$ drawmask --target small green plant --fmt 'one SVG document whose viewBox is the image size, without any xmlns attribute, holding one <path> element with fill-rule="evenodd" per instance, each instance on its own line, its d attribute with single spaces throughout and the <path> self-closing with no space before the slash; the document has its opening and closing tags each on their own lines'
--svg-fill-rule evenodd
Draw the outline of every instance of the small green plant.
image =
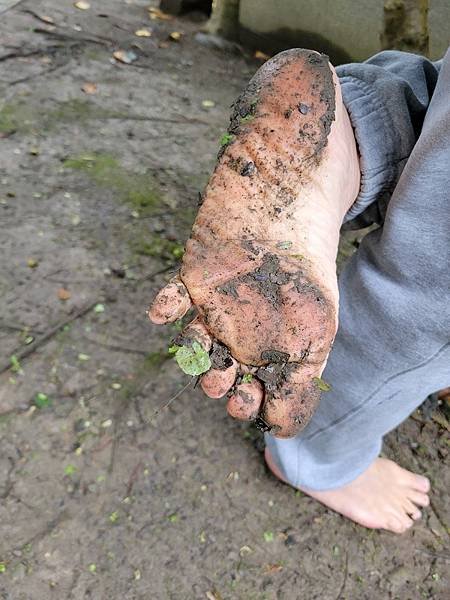
<svg viewBox="0 0 450 600">
<path fill-rule="evenodd" d="M 224 146 L 230 143 L 234 140 L 234 136 L 233 135 L 228 133 L 225 133 L 221 136 L 220 141 L 220 145 L 223 146 Z"/>
<path fill-rule="evenodd" d="M 34 403 L 37 408 L 42 409 L 48 407 L 50 404 L 50 400 L 47 395 L 41 392 L 40 392 L 38 393 L 37 393 L 34 399 Z"/>
<path fill-rule="evenodd" d="M 253 375 L 250 373 L 246 373 L 242 378 L 242 383 L 251 383 L 253 379 Z"/>
<path fill-rule="evenodd" d="M 10 358 L 11 366 L 11 370 L 16 373 L 18 373 L 22 371 L 21 366 L 19 360 L 16 355 L 12 355 Z"/>
<path fill-rule="evenodd" d="M 265 531 L 263 535 L 264 535 L 264 540 L 267 542 L 272 542 L 274 539 L 274 533 L 270 531 Z"/>
</svg>

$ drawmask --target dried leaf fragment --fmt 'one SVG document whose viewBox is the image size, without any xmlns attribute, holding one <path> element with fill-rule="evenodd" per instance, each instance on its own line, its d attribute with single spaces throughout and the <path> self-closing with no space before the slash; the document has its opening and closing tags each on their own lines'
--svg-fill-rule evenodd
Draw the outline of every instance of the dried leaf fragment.
<svg viewBox="0 0 450 600">
<path fill-rule="evenodd" d="M 116 60 L 125 64 L 130 64 L 135 61 L 137 60 L 138 56 L 132 51 L 118 50 L 113 53 L 113 56 Z"/>
<path fill-rule="evenodd" d="M 90 3 L 84 0 L 80 0 L 76 2 L 75 1 L 74 5 L 77 9 L 82 10 L 86 10 L 90 9 Z"/>
<path fill-rule="evenodd" d="M 59 288 L 58 292 L 57 293 L 59 299 L 63 301 L 68 301 L 66 300 L 70 299 L 71 295 L 70 291 L 64 288 Z"/>
<path fill-rule="evenodd" d="M 254 57 L 257 59 L 265 61 L 269 59 L 270 57 L 269 55 L 261 51 L 257 50 L 256 52 L 255 50 Z"/>
<path fill-rule="evenodd" d="M 180 41 L 183 35 L 183 33 L 182 32 L 174 31 L 169 34 L 169 39 L 176 42 Z"/>
<path fill-rule="evenodd" d="M 53 18 L 49 16 L 45 15 L 40 15 L 39 18 L 43 21 L 50 24 L 54 24 L 55 22 Z"/>
<path fill-rule="evenodd" d="M 155 20 L 159 19 L 160 20 L 172 20 L 173 16 L 163 12 L 163 11 L 158 8 L 154 7 L 150 7 L 148 8 L 150 19 Z"/>
<path fill-rule="evenodd" d="M 85 82 L 81 87 L 81 89 L 84 93 L 89 94 L 95 94 L 97 91 L 97 84 L 93 82 Z"/>
<path fill-rule="evenodd" d="M 139 37 L 151 37 L 152 33 L 149 29 L 145 28 L 143 28 L 135 31 L 135 35 Z"/>
</svg>

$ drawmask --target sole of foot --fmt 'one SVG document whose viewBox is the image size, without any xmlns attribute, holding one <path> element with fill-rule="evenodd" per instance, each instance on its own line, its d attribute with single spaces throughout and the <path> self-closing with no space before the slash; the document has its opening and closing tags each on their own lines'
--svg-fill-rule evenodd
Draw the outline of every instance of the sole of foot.
<svg viewBox="0 0 450 600">
<path fill-rule="evenodd" d="M 187 244 L 180 276 L 158 295 L 150 311 L 150 318 L 157 323 L 170 322 L 183 315 L 192 303 L 196 308 L 207 335 L 228 349 L 235 363 L 203 376 L 202 387 L 209 396 L 216 397 L 225 393 L 245 365 L 254 379 L 252 383 L 238 379 L 229 402 L 229 413 L 241 419 L 256 419 L 278 437 L 292 437 L 306 425 L 317 405 L 323 385 L 320 379 L 337 329 L 338 296 L 335 263 L 341 223 L 359 190 L 359 164 L 353 131 L 342 100 L 338 79 L 326 57 L 316 52 L 294 49 L 279 54 L 263 65 L 234 104 L 229 131 L 225 137 L 216 168 L 202 196 L 203 201 Z"/>
</svg>

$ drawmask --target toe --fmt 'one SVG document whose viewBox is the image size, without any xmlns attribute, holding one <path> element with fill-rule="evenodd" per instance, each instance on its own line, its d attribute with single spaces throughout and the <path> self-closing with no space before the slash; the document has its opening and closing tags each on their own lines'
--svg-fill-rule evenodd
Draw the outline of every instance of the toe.
<svg viewBox="0 0 450 600">
<path fill-rule="evenodd" d="M 250 383 L 242 383 L 237 385 L 233 393 L 230 397 L 227 404 L 227 412 L 234 418 L 247 421 L 255 419 L 259 412 L 263 399 L 264 392 L 261 383 L 254 378 Z"/>
<path fill-rule="evenodd" d="M 206 395 L 212 398 L 219 398 L 225 395 L 233 385 L 237 374 L 238 364 L 233 358 L 233 364 L 225 370 L 211 369 L 201 378 L 201 386 Z"/>
<path fill-rule="evenodd" d="M 418 520 L 421 516 L 421 512 L 413 502 L 407 499 L 406 500 L 404 506 L 405 513 L 413 520 Z"/>
<path fill-rule="evenodd" d="M 386 529 L 393 532 L 398 534 L 402 533 L 406 530 L 405 529 L 401 522 L 399 518 L 393 517 L 391 517 L 387 520 L 385 528 Z"/>
<path fill-rule="evenodd" d="M 408 495 L 410 501 L 415 504 L 414 505 L 422 507 L 426 507 L 429 506 L 430 502 L 429 496 L 427 494 L 419 492 L 412 490 Z"/>
<path fill-rule="evenodd" d="M 197 341 L 208 353 L 211 349 L 212 345 L 212 338 L 208 331 L 201 321 L 199 317 L 197 317 L 184 329 L 180 337 L 182 342 Z M 177 340 L 174 341 L 177 343 Z"/>
<path fill-rule="evenodd" d="M 159 292 L 148 311 L 148 315 L 151 321 L 156 324 L 161 324 L 170 323 L 184 316 L 191 306 L 191 301 L 187 289 L 177 275 Z"/>
<path fill-rule="evenodd" d="M 285 379 L 281 381 L 276 389 L 267 394 L 262 413 L 264 420 L 272 427 L 271 434 L 276 437 L 283 438 L 293 437 L 307 425 L 318 403 L 320 395 L 320 390 L 308 371 L 301 365 L 289 364 L 289 370 Z"/>
<path fill-rule="evenodd" d="M 415 483 L 414 487 L 419 491 L 425 494 L 429 492 L 431 486 L 428 478 L 424 476 L 414 474 L 414 483 Z"/>
<path fill-rule="evenodd" d="M 397 517 L 393 516 L 389 518 L 386 525 L 386 529 L 398 534 L 404 533 L 406 531 L 412 526 L 414 522 L 411 518 L 405 514 Z"/>
</svg>

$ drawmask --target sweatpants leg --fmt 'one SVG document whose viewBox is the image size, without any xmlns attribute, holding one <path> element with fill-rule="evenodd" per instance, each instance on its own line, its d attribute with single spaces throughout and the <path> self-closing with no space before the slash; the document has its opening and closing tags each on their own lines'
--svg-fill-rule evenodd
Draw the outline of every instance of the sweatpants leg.
<svg viewBox="0 0 450 600">
<path fill-rule="evenodd" d="M 306 429 L 294 439 L 280 440 L 266 434 L 267 446 L 277 465 L 292 485 L 317 490 L 334 489 L 352 481 L 370 465 L 380 452 L 383 436 L 407 418 L 427 395 L 450 384 L 450 62 L 448 54 L 443 64 L 416 143 L 411 152 L 387 206 L 383 227 L 367 235 L 359 249 L 346 266 L 340 278 L 340 327 L 323 378 L 332 385 L 332 391 L 323 394 L 319 407 Z"/>
</svg>

